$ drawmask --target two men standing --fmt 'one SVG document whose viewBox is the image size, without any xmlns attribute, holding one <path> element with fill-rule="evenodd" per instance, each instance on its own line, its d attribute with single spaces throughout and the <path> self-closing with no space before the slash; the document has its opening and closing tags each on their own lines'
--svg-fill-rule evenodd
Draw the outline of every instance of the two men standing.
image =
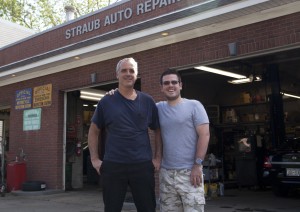
<svg viewBox="0 0 300 212">
<path fill-rule="evenodd" d="M 209 120 L 202 104 L 198 101 L 181 98 L 180 92 L 182 88 L 182 84 L 180 76 L 176 71 L 168 70 L 161 75 L 161 89 L 168 101 L 157 103 L 157 107 L 150 96 L 142 92 L 136 91 L 133 87 L 136 80 L 138 71 L 136 61 L 132 58 L 125 58 L 118 63 L 116 70 L 117 78 L 119 82 L 118 89 L 113 95 L 108 95 L 99 101 L 93 117 L 89 133 L 89 146 L 93 167 L 102 175 L 103 185 L 103 199 L 106 212 L 121 212 L 128 184 L 130 186 L 133 198 L 138 212 L 154 212 L 156 207 L 155 196 L 154 170 L 160 170 L 160 207 L 161 211 L 195 212 L 204 211 L 204 203 L 205 205 L 202 165 L 207 149 L 209 140 Z M 103 161 L 99 160 L 98 149 L 98 137 L 105 127 L 106 133 L 106 147 Z M 148 132 L 148 128 L 155 130 L 155 150 L 153 160 Z"/>
</svg>

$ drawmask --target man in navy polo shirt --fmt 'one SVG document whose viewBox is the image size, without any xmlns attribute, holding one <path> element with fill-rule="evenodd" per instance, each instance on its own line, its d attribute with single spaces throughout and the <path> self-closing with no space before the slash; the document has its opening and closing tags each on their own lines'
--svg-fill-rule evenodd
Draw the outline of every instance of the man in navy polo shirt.
<svg viewBox="0 0 300 212">
<path fill-rule="evenodd" d="M 159 123 L 157 107 L 152 97 L 142 92 L 135 90 L 134 87 L 138 72 L 137 63 L 133 58 L 126 58 L 118 62 L 116 69 L 116 75 L 119 83 L 118 88 L 114 95 L 107 95 L 100 100 L 94 113 L 89 131 L 88 142 L 92 162 L 93 166 L 101 176 L 103 185 L 103 199 L 105 207 L 105 212 L 121 212 L 128 185 L 130 187 L 135 205 L 138 212 L 154 212 L 156 207 L 154 170 L 159 170 L 161 161 L 161 144 Z M 98 139 L 104 132 L 104 128 L 106 133 L 105 148 L 105 152 L 103 161 L 100 160 L 98 152 Z M 155 131 L 155 150 L 154 159 L 152 159 L 152 153 L 148 131 L 149 128 Z"/>
</svg>

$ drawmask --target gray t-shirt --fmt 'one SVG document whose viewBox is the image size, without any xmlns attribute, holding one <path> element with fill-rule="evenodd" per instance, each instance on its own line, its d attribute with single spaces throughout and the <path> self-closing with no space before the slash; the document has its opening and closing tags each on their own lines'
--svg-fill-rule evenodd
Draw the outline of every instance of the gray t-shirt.
<svg viewBox="0 0 300 212">
<path fill-rule="evenodd" d="M 196 130 L 196 126 L 209 123 L 209 120 L 206 112 L 203 106 L 199 101 L 182 98 L 181 102 L 174 106 L 170 106 L 166 101 L 158 102 L 157 104 L 162 137 L 163 143 L 163 156 L 162 163 L 161 167 L 168 169 L 191 169 L 194 163 L 195 158 L 196 148 L 198 137 Z"/>
</svg>

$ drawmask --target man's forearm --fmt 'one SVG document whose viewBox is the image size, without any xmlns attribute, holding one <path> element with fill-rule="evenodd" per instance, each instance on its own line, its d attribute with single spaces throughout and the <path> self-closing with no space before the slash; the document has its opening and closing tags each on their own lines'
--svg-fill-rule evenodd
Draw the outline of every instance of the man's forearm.
<svg viewBox="0 0 300 212">
<path fill-rule="evenodd" d="M 91 159 L 91 160 L 98 159 L 99 159 L 98 146 L 98 137 L 101 131 L 101 130 L 98 129 L 95 124 L 92 123 L 89 130 L 88 139 L 88 145 L 90 153 Z"/>
<path fill-rule="evenodd" d="M 98 144 L 93 140 L 94 141 L 89 140 L 92 142 L 89 142 L 89 148 L 91 160 L 95 159 L 99 159 L 98 146 Z"/>
<path fill-rule="evenodd" d="M 204 137 L 203 137 L 198 140 L 198 144 L 197 153 L 196 152 L 197 157 L 198 157 L 204 160 L 205 156 L 207 152 L 209 140 L 209 135 Z"/>
<path fill-rule="evenodd" d="M 197 128 L 198 135 L 199 137 L 197 143 L 196 155 L 195 158 L 201 158 L 203 161 L 206 155 L 209 143 L 210 136 L 209 125 L 207 124 L 204 125 L 202 125 Z"/>
<path fill-rule="evenodd" d="M 162 157 L 162 147 L 163 149 L 162 144 L 161 133 L 160 129 L 156 129 L 158 130 L 155 130 L 155 145 L 154 158 L 161 161 Z"/>
</svg>

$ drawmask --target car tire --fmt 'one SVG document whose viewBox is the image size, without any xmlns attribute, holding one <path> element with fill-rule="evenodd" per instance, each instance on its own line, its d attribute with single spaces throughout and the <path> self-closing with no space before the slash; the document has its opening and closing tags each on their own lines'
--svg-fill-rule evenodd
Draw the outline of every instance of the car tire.
<svg viewBox="0 0 300 212">
<path fill-rule="evenodd" d="M 22 191 L 38 191 L 45 190 L 46 186 L 46 183 L 43 181 L 27 181 L 23 183 L 22 186 Z"/>
</svg>

